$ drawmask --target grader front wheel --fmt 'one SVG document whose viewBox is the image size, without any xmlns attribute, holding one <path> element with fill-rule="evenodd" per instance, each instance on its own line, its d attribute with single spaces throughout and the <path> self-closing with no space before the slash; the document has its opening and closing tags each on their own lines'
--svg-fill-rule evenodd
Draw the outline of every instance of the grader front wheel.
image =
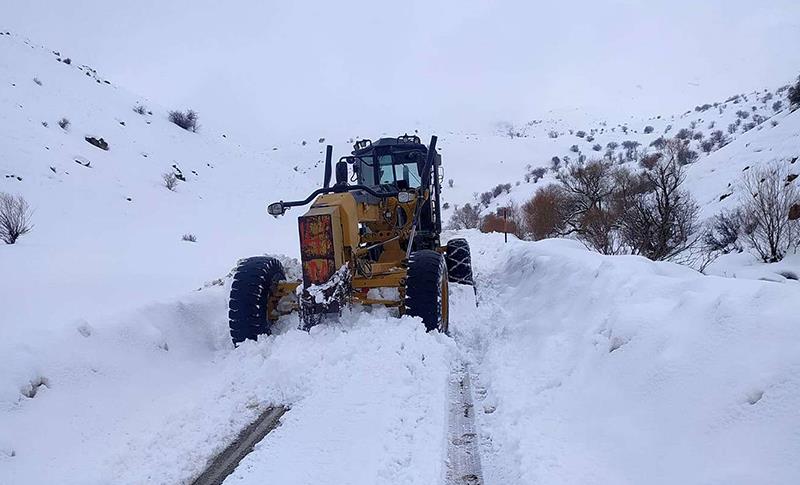
<svg viewBox="0 0 800 485">
<path fill-rule="evenodd" d="M 448 332 L 449 316 L 449 298 L 447 268 L 444 257 L 436 251 L 428 250 L 420 250 L 411 254 L 408 263 L 408 270 L 406 280 L 404 306 L 406 315 L 421 317 L 428 331 L 437 330 L 444 332 Z"/>
<path fill-rule="evenodd" d="M 258 335 L 270 333 L 271 322 L 269 318 L 270 312 L 274 310 L 271 301 L 279 281 L 285 279 L 284 269 L 277 259 L 269 257 L 252 257 L 241 260 L 236 268 L 231 289 L 229 304 L 229 317 L 230 333 L 235 346 L 247 339 L 257 340 Z"/>
</svg>

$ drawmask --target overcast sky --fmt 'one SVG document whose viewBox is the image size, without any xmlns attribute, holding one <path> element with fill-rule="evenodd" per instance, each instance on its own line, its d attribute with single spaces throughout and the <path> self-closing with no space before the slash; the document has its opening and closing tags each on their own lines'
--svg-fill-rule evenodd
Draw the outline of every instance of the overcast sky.
<svg viewBox="0 0 800 485">
<path fill-rule="evenodd" d="M 168 107 L 196 107 L 207 124 L 228 126 L 258 140 L 260 133 L 305 133 L 329 129 L 352 129 L 354 134 L 396 129 L 413 124 L 479 128 L 500 120 L 526 120 L 548 116 L 549 109 L 565 113 L 578 111 L 622 122 L 629 115 L 643 116 L 674 113 L 730 94 L 783 84 L 800 73 L 800 0 L 678 0 L 486 1 L 466 0 L 381 2 L 352 0 L 311 2 L 166 0 L 113 1 L 109 0 L 5 1 L 0 25 L 91 65 L 116 83 Z"/>
</svg>

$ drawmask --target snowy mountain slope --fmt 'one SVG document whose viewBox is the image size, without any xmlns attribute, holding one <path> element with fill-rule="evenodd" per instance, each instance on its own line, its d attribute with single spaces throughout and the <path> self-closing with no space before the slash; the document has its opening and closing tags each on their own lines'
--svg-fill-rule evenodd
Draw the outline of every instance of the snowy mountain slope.
<svg viewBox="0 0 800 485">
<path fill-rule="evenodd" d="M 731 96 L 722 101 L 700 105 L 679 115 L 632 119 L 622 123 L 613 123 L 609 120 L 592 120 L 591 114 L 575 111 L 556 117 L 538 119 L 519 125 L 501 122 L 495 130 L 482 133 L 450 133 L 443 137 L 443 155 L 451 164 L 451 173 L 444 178 L 454 177 L 454 188 L 444 190 L 445 198 L 454 206 L 477 201 L 476 194 L 491 190 L 499 184 L 510 184 L 510 189 L 493 198 L 487 209 L 491 211 L 512 201 L 520 204 L 529 199 L 538 188 L 553 182 L 555 174 L 553 158 L 557 156 L 561 167 L 581 159 L 610 159 L 617 163 L 638 167 L 637 160 L 628 160 L 624 143 L 633 141 L 636 157 L 655 151 L 651 144 L 658 139 L 685 136 L 691 139 L 690 148 L 698 154 L 698 160 L 688 166 L 687 185 L 703 207 L 709 206 L 703 217 L 713 215 L 717 209 L 712 199 L 722 194 L 729 183 L 736 179 L 731 172 L 719 173 L 720 167 L 731 165 L 725 161 L 735 159 L 739 170 L 748 163 L 742 157 L 756 164 L 776 158 L 792 158 L 800 155 L 797 139 L 800 135 L 800 124 L 797 113 L 789 113 L 785 86 Z M 714 131 L 721 131 L 722 140 L 711 144 Z M 546 169 L 540 181 L 532 172 L 538 168 Z M 709 142 L 708 155 L 701 144 Z M 753 158 L 752 153 L 763 153 Z"/>
<path fill-rule="evenodd" d="M 454 339 L 465 349 L 478 373 L 478 425 L 482 432 L 486 483 L 663 484 L 677 483 L 790 484 L 800 475 L 797 408 L 800 403 L 800 336 L 795 305 L 797 286 L 703 276 L 682 266 L 629 256 L 605 257 L 588 251 L 575 241 L 551 240 L 534 243 L 512 240 L 503 246 L 502 236 L 469 234 L 479 274 L 481 306 L 475 311 L 461 314 Z"/>
<path fill-rule="evenodd" d="M 287 252 L 296 246 L 296 230 L 289 217 L 276 222 L 264 214 L 266 202 L 284 196 L 278 187 L 297 187 L 305 193 L 319 182 L 302 173 L 316 164 L 324 147 L 317 143 L 266 153 L 250 152 L 217 133 L 189 133 L 166 121 L 166 110 L 104 82 L 99 82 L 74 60 L 70 66 L 57 60 L 59 56 L 12 35 L 0 36 L 0 146 L 0 191 L 24 196 L 34 209 L 34 230 L 15 245 L 0 247 L 0 266 L 10 274 L 25 276 L 15 280 L 3 279 L 2 294 L 16 305 L 3 318 L 15 322 L 27 321 L 24 338 L 47 333 L 52 325 L 61 325 L 93 312 L 117 311 L 193 289 L 226 274 L 240 257 L 270 250 Z M 175 171 L 175 166 L 187 178 L 172 192 L 163 187 L 162 173 Z M 87 136 L 102 138 L 110 145 L 106 152 L 84 141 Z M 140 115 L 132 111 L 136 104 L 144 104 L 153 114 Z M 197 244 L 180 241 L 187 232 L 197 236 Z M 71 121 L 65 130 L 56 123 L 63 117 Z"/>
</svg>

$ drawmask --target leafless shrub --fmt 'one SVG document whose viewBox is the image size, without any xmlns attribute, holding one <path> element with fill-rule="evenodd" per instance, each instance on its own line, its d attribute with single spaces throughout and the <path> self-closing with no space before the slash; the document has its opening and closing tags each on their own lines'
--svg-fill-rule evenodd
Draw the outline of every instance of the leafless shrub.
<svg viewBox="0 0 800 485">
<path fill-rule="evenodd" d="M 743 195 L 742 206 L 742 226 L 745 237 L 749 245 L 765 263 L 781 261 L 787 252 L 797 248 L 800 243 L 800 222 L 789 218 L 792 207 L 800 202 L 800 194 L 794 181 L 787 182 L 788 172 L 783 164 L 775 163 L 753 168 L 746 172 L 742 180 Z"/>
<path fill-rule="evenodd" d="M 63 117 L 57 123 L 62 129 L 67 130 L 69 127 L 71 123 L 70 122 L 67 118 Z"/>
<path fill-rule="evenodd" d="M 788 88 L 787 97 L 791 105 L 792 109 L 796 109 L 800 108 L 800 77 L 798 77 L 798 81 L 795 85 Z"/>
<path fill-rule="evenodd" d="M 168 117 L 169 121 L 188 131 L 195 132 L 198 130 L 199 126 L 198 124 L 199 116 L 194 110 L 189 109 L 185 112 L 179 111 L 178 110 L 169 112 Z"/>
<path fill-rule="evenodd" d="M 735 251 L 741 251 L 742 249 L 740 238 L 742 229 L 742 213 L 740 209 L 730 211 L 724 211 L 716 215 L 710 220 L 707 228 L 703 235 L 702 242 L 705 248 L 706 252 L 726 254 Z"/>
<path fill-rule="evenodd" d="M 567 195 L 561 187 L 554 183 L 538 190 L 532 199 L 523 204 L 521 211 L 526 232 L 532 239 L 537 240 L 556 236 L 564 232 L 566 228 L 566 219 L 568 215 L 570 203 Z"/>
<path fill-rule="evenodd" d="M 34 83 L 40 86 L 42 86 L 43 83 L 42 82 L 38 77 L 34 77 L 33 80 Z"/>
<path fill-rule="evenodd" d="M 654 168 L 659 160 L 662 158 L 662 154 L 658 152 L 650 154 L 644 156 L 640 159 L 639 164 L 643 168 L 649 170 Z"/>
<path fill-rule="evenodd" d="M 451 177 L 448 181 L 448 186 L 451 188 L 453 188 L 454 184 L 454 181 Z"/>
<path fill-rule="evenodd" d="M 642 145 L 638 141 L 628 140 L 622 143 L 622 146 L 625 150 L 625 154 L 626 160 L 631 161 L 635 161 L 638 157 L 638 147 Z"/>
<path fill-rule="evenodd" d="M 20 236 L 29 232 L 33 227 L 31 222 L 32 212 L 28 203 L 22 196 L 15 196 L 4 192 L 0 192 L 0 239 L 7 244 L 14 244 Z"/>
<path fill-rule="evenodd" d="M 521 239 L 524 237 L 524 227 L 522 215 L 518 206 L 513 202 L 506 207 L 498 208 L 495 213 L 491 213 L 482 218 L 480 229 L 483 233 L 493 232 L 500 232 L 512 234 Z"/>
<path fill-rule="evenodd" d="M 563 209 L 566 214 L 564 235 L 573 234 L 587 246 L 604 254 L 618 254 L 621 250 L 615 229 L 618 219 L 612 212 L 611 199 L 615 189 L 612 167 L 610 163 L 603 161 L 593 161 L 573 166 L 566 172 L 558 175 L 566 194 L 567 206 Z"/>
<path fill-rule="evenodd" d="M 193 234 L 189 233 L 182 235 L 182 241 L 191 242 L 195 242 L 197 241 L 197 237 Z"/>
<path fill-rule="evenodd" d="M 132 108 L 134 112 L 140 115 L 144 115 L 147 114 L 147 107 L 142 104 L 137 104 Z"/>
<path fill-rule="evenodd" d="M 474 206 L 468 203 L 459 208 L 455 208 L 448 225 L 448 228 L 456 230 L 461 229 L 471 229 L 476 228 L 480 225 L 482 208 L 478 205 Z"/>
<path fill-rule="evenodd" d="M 652 190 L 648 192 L 637 194 L 634 201 L 622 216 L 622 238 L 635 254 L 639 254 L 653 260 L 665 260 L 675 258 L 695 245 L 697 241 L 696 233 L 698 208 L 689 193 L 680 189 L 685 177 L 675 149 L 669 147 L 676 144 L 675 140 L 670 140 L 662 157 L 653 169 L 645 173 L 646 180 Z"/>
<path fill-rule="evenodd" d="M 174 191 L 177 185 L 178 179 L 176 175 L 172 172 L 167 172 L 162 174 L 162 178 L 163 184 L 169 191 Z"/>
</svg>

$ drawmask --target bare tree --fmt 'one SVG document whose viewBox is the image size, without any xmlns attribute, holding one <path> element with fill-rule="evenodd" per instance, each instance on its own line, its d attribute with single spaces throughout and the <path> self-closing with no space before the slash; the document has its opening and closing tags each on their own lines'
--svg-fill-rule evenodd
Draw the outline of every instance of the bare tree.
<svg viewBox="0 0 800 485">
<path fill-rule="evenodd" d="M 22 196 L 16 196 L 2 192 L 0 192 L 0 239 L 7 244 L 14 244 L 20 236 L 29 232 L 33 227 L 31 220 L 32 212 L 28 203 Z"/>
<path fill-rule="evenodd" d="M 481 219 L 481 214 L 482 210 L 480 205 L 473 206 L 467 202 L 464 206 L 455 209 L 447 226 L 451 229 L 471 229 L 476 228 L 480 225 Z"/>
<path fill-rule="evenodd" d="M 174 173 L 170 172 L 165 172 L 167 173 L 162 174 L 163 185 L 171 191 L 174 191 L 178 181 L 177 177 Z"/>
<path fill-rule="evenodd" d="M 665 148 L 664 155 L 653 168 L 644 174 L 652 191 L 636 195 L 635 201 L 623 216 L 622 229 L 622 237 L 635 254 L 639 254 L 653 260 L 665 260 L 674 258 L 695 245 L 699 237 L 697 233 L 697 220 L 698 208 L 689 193 L 681 189 L 685 176 L 678 158 L 678 149 L 669 146 L 674 142 L 670 140 Z"/>
<path fill-rule="evenodd" d="M 781 260 L 787 252 L 798 247 L 800 235 L 800 221 L 789 219 L 792 206 L 800 202 L 800 194 L 794 180 L 789 181 L 787 170 L 783 164 L 776 162 L 751 169 L 742 179 L 743 197 L 742 204 L 743 230 L 746 240 L 764 262 L 776 262 Z"/>
</svg>

